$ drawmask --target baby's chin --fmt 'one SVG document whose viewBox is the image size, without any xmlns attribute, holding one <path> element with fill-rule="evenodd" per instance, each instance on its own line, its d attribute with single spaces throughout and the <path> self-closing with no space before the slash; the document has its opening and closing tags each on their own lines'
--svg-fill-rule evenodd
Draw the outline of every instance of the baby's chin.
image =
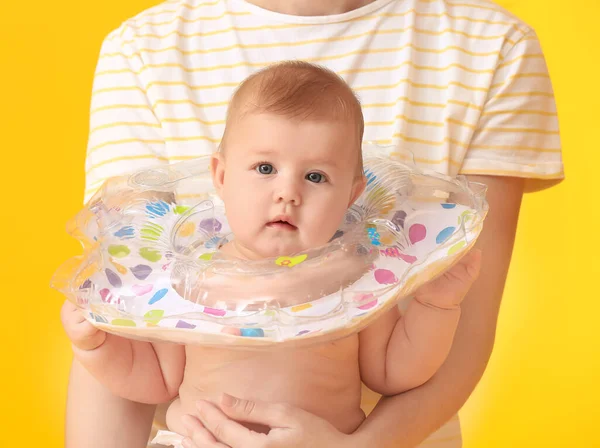
<svg viewBox="0 0 600 448">
<path fill-rule="evenodd" d="M 222 246 L 220 250 L 224 255 L 245 260 L 258 260 L 272 258 L 277 258 L 283 256 L 291 256 L 309 250 L 311 247 L 302 245 L 284 245 L 272 247 L 257 247 L 256 245 L 239 243 L 235 241 L 231 241 Z M 315 245 L 314 247 L 319 246 L 320 244 Z"/>
</svg>

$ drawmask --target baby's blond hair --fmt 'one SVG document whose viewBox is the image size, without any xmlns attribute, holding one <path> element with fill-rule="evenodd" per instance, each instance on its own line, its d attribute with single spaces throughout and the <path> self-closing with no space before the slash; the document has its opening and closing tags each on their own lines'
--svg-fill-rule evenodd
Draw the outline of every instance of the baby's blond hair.
<svg viewBox="0 0 600 448">
<path fill-rule="evenodd" d="M 356 150 L 358 154 L 358 172 L 362 177 L 362 141 L 364 130 L 364 120 L 359 100 L 345 81 L 329 69 L 302 61 L 284 61 L 269 66 L 249 76 L 237 88 L 228 107 L 225 129 L 221 144 L 221 150 L 226 148 L 227 136 L 233 126 L 247 114 L 258 113 L 267 113 L 279 115 L 298 121 L 311 120 L 348 121 L 354 125 L 356 136 Z"/>
</svg>

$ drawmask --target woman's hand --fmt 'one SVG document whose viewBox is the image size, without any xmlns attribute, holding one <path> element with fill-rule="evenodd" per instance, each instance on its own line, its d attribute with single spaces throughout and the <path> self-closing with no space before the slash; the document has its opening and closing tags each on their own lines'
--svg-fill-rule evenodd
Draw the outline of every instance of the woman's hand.
<svg viewBox="0 0 600 448">
<path fill-rule="evenodd" d="M 183 444 L 185 448 L 296 448 L 328 448 L 360 446 L 353 436 L 342 433 L 325 420 L 298 408 L 286 404 L 244 400 L 224 394 L 219 405 L 200 400 L 197 405 L 199 418 L 189 415 L 182 417 L 188 432 L 188 438 L 184 439 Z M 272 429 L 266 434 L 253 431 L 235 421 L 241 421 L 266 426 Z"/>
</svg>

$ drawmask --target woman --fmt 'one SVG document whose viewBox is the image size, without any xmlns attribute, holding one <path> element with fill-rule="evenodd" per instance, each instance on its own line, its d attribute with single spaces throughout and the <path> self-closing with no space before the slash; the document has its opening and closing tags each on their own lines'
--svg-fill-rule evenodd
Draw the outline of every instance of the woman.
<svg viewBox="0 0 600 448">
<path fill-rule="evenodd" d="M 232 399 L 220 409 L 200 402 L 198 420 L 191 421 L 189 446 L 202 447 L 386 446 L 403 447 L 416 446 L 442 426 L 438 447 L 461 446 L 457 413 L 483 374 L 493 346 L 497 316 L 510 259 L 523 191 L 543 188 L 563 178 L 557 119 L 551 84 L 535 32 L 493 3 L 471 0 L 468 4 L 437 0 L 299 0 L 293 1 L 259 0 L 173 1 L 157 6 L 124 23 L 105 40 L 96 73 L 92 103 L 90 137 L 88 150 L 86 199 L 108 178 L 152 164 L 183 160 L 214 151 L 222 133 L 227 103 L 234 87 L 252 71 L 281 59 L 301 59 L 325 65 L 345 78 L 361 98 L 365 116 L 365 139 L 384 145 L 400 145 L 412 151 L 419 166 L 452 175 L 462 174 L 488 185 L 489 216 L 478 244 L 485 254 L 481 273 L 464 302 L 461 322 L 448 360 L 431 381 L 406 393 L 381 400 L 360 428 L 347 438 L 313 415 L 273 403 L 251 403 Z M 155 409 L 112 396 L 75 363 L 71 375 L 67 415 L 67 447 L 144 447 Z M 290 430 L 273 432 L 267 438 L 243 431 L 227 416 Z M 102 438 L 90 438 L 90 434 L 102 434 Z"/>
</svg>

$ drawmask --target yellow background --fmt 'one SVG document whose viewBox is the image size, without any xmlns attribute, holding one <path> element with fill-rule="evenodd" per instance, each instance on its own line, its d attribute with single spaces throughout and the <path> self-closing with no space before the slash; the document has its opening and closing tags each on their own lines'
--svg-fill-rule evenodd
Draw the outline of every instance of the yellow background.
<svg viewBox="0 0 600 448">
<path fill-rule="evenodd" d="M 600 0 L 501 0 L 501 4 L 533 26 L 539 34 L 556 91 L 568 180 L 553 189 L 525 197 L 514 258 L 501 313 L 496 347 L 484 378 L 462 412 L 465 447 L 600 447 L 600 296 L 597 285 L 600 278 L 600 205 L 598 200 L 600 152 L 597 132 L 600 98 L 598 79 Z M 62 447 L 65 399 L 70 350 L 58 320 L 62 297 L 48 288 L 49 279 L 59 263 L 80 250 L 77 243 L 65 234 L 64 224 L 81 206 L 83 187 L 83 167 L 92 76 L 102 38 L 125 19 L 154 4 L 156 0 L 95 0 L 17 1 L 5 1 L 0 8 L 0 186 L 6 197 L 0 207 L 0 364 L 0 430 L 0 446 Z"/>
</svg>

